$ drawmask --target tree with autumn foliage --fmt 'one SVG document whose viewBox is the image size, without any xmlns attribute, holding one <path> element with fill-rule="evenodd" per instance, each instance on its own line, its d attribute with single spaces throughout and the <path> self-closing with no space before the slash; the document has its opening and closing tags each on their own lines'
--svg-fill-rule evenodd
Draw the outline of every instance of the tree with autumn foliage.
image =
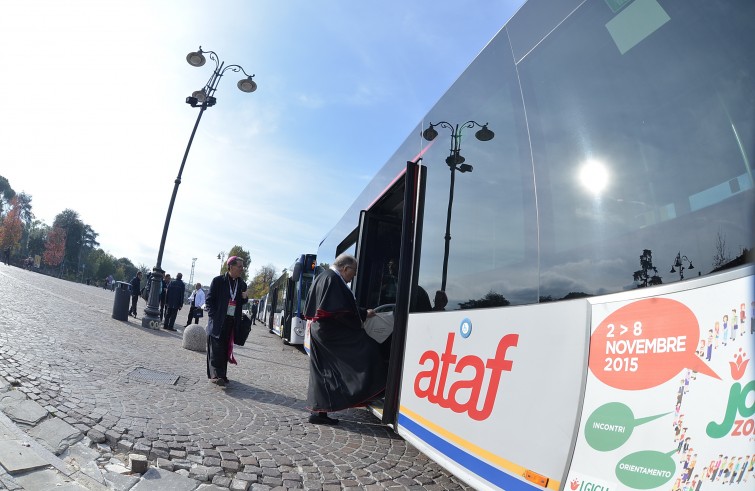
<svg viewBox="0 0 755 491">
<path fill-rule="evenodd" d="M 62 262 L 65 254 L 66 236 L 66 230 L 59 227 L 53 227 L 49 233 L 45 245 L 45 250 L 43 256 L 43 260 L 48 266 L 55 267 L 59 266 Z"/>
<path fill-rule="evenodd" d="M 10 208 L 8 212 L 2 219 L 2 224 L 0 224 L 0 250 L 4 251 L 10 249 L 11 251 L 19 249 L 23 228 L 23 223 L 21 219 L 21 213 L 22 209 L 19 205 L 19 201 L 18 196 L 14 196 L 10 201 Z"/>
</svg>

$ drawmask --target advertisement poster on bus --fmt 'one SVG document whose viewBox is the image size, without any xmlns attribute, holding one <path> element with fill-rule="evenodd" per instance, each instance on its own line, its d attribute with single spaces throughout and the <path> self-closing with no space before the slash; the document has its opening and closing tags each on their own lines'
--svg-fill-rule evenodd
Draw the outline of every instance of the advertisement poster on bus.
<svg viewBox="0 0 755 491">
<path fill-rule="evenodd" d="M 573 491 L 663 490 L 680 491 L 755 489 L 755 361 L 755 300 L 753 296 L 753 277 L 749 276 L 732 281 L 651 298 L 593 304 L 588 376 L 578 438 L 565 489 Z"/>
<path fill-rule="evenodd" d="M 559 491 L 563 480 L 578 419 L 588 340 L 588 304 L 583 300 L 528 306 L 517 306 L 504 309 L 478 309 L 410 315 L 403 366 L 398 432 L 414 446 L 477 489 L 504 489 L 508 491 Z"/>
</svg>

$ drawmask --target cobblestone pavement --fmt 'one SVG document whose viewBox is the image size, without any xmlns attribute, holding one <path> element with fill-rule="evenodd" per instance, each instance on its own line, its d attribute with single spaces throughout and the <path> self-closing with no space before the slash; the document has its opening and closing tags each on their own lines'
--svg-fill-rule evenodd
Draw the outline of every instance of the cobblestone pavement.
<svg viewBox="0 0 755 491">
<path fill-rule="evenodd" d="M 223 388 L 207 383 L 205 354 L 183 349 L 182 334 L 141 328 L 141 313 L 145 304 L 140 299 L 139 318 L 121 322 L 111 318 L 115 293 L 96 287 L 64 281 L 0 264 L 0 377 L 12 381 L 26 396 L 97 442 L 101 441 L 116 454 L 140 453 L 162 468 L 188 470 L 196 480 L 215 483 L 219 488 L 247 489 L 470 489 L 385 427 L 369 411 L 357 409 L 333 414 L 342 421 L 337 427 L 309 425 L 305 399 L 308 370 L 308 357 L 297 347 L 287 346 L 257 323 L 246 345 L 235 349 L 238 366 L 229 366 L 230 386 Z M 182 308 L 176 324 L 183 326 L 188 311 Z"/>
</svg>

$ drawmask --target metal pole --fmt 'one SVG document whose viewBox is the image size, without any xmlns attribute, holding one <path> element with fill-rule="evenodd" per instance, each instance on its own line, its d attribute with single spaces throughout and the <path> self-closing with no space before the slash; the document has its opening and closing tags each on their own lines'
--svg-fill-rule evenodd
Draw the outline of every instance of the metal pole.
<svg viewBox="0 0 755 491">
<path fill-rule="evenodd" d="M 194 285 L 194 280 L 193 282 L 194 276 L 195 265 L 197 258 L 192 258 L 192 265 L 189 282 L 189 285 Z"/>
<path fill-rule="evenodd" d="M 445 292 L 446 290 L 446 286 L 448 262 L 451 236 L 450 233 L 450 229 L 454 192 L 456 166 L 452 166 L 450 169 L 451 174 L 450 183 L 446 225 L 445 238 L 445 244 L 443 265 L 442 274 L 442 281 L 441 290 Z"/>
<path fill-rule="evenodd" d="M 165 272 L 161 269 L 161 264 L 168 230 L 176 197 L 182 174 L 194 137 L 203 113 L 207 107 L 206 100 L 202 104 L 188 142 L 180 167 L 177 177 L 174 182 L 174 186 L 165 221 L 158 254 L 156 266 L 153 268 L 149 295 L 142 320 L 142 326 L 146 328 L 159 329 L 160 325 L 159 310 L 159 297 L 162 286 L 162 280 Z"/>
</svg>

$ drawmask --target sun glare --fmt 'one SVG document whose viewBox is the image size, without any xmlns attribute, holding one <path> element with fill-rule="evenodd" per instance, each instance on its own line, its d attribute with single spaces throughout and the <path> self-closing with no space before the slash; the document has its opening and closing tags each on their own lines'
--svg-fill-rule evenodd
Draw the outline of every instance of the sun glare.
<svg viewBox="0 0 755 491">
<path fill-rule="evenodd" d="M 588 191 L 595 195 L 599 195 L 607 188 L 610 177 L 607 168 L 602 162 L 595 160 L 591 160 L 584 163 L 581 167 L 579 173 L 579 181 Z"/>
</svg>

